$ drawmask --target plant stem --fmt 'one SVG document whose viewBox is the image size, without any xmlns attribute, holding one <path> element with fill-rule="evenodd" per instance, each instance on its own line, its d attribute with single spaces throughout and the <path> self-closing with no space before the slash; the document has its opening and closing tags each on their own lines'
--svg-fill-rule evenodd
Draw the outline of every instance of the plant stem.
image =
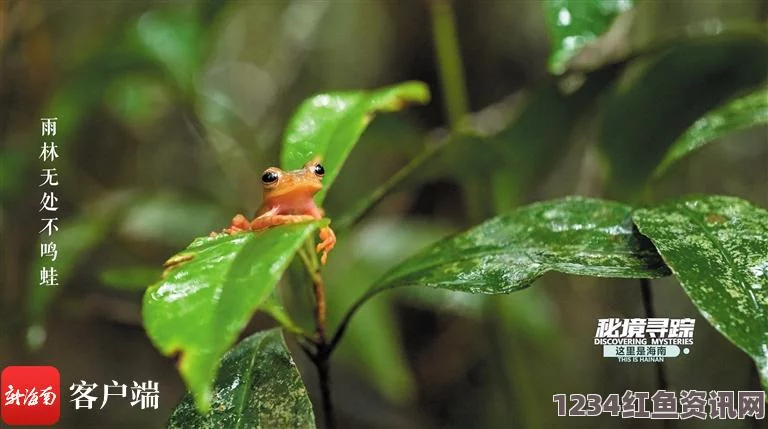
<svg viewBox="0 0 768 429">
<path fill-rule="evenodd" d="M 299 254 L 312 281 L 315 303 L 315 337 L 313 341 L 315 348 L 314 352 L 300 342 L 301 347 L 316 367 L 318 374 L 324 420 L 326 429 L 336 429 L 335 415 L 330 391 L 329 346 L 326 337 L 326 308 L 324 288 L 324 283 L 320 271 L 320 266 L 317 256 L 314 251 L 312 242 L 308 240 L 303 248 L 299 248 Z"/>
<path fill-rule="evenodd" d="M 347 312 L 333 335 L 328 343 L 328 346 L 325 352 L 329 355 L 334 351 L 346 330 L 352 317 L 361 307 L 367 300 L 378 292 L 378 290 L 368 290 L 365 294 L 360 297 L 350 308 Z"/>
<path fill-rule="evenodd" d="M 655 310 L 654 310 L 650 279 L 644 279 L 640 279 L 642 299 L 646 318 L 655 318 Z M 663 362 L 656 362 L 656 373 L 658 389 L 663 390 L 667 390 L 668 386 L 668 383 Z"/>
<path fill-rule="evenodd" d="M 450 0 L 428 0 L 433 24 L 433 35 L 443 95 L 445 99 L 444 103 L 451 130 L 455 132 L 460 130 L 466 125 L 468 108 L 465 80 L 456 28 L 455 17 Z"/>
<path fill-rule="evenodd" d="M 334 221 L 337 234 L 345 231 L 352 226 L 364 216 L 370 210 L 389 193 L 404 182 L 415 171 L 420 168 L 440 150 L 447 145 L 448 138 L 436 144 L 427 145 L 423 151 L 393 175 L 383 184 L 378 187 L 372 192 L 353 206 L 353 208 L 346 213 L 339 219 Z"/>
<path fill-rule="evenodd" d="M 336 428 L 336 424 L 334 411 L 331 399 L 330 388 L 330 374 L 328 362 L 328 354 L 326 358 L 318 359 L 315 363 L 318 372 L 323 408 L 324 420 L 326 429 L 332 429 Z"/>
<path fill-rule="evenodd" d="M 325 333 L 326 317 L 326 309 L 324 289 L 324 283 L 317 270 L 312 278 L 313 282 L 313 287 L 315 298 L 315 310 L 316 332 L 317 341 L 322 344 L 326 343 Z"/>
<path fill-rule="evenodd" d="M 467 91 L 454 13 L 451 0 L 428 0 L 430 8 L 438 70 L 443 98 L 443 102 L 451 132 L 456 135 L 469 130 Z M 462 182 L 463 196 L 467 217 L 471 223 L 477 223 L 485 217 L 483 192 L 488 185 L 472 180 Z"/>
<path fill-rule="evenodd" d="M 451 130 L 455 132 L 462 131 L 468 122 L 468 107 L 465 82 L 453 10 L 449 0 L 429 0 L 433 26 L 433 34 L 445 107 Z M 316 353 L 312 357 L 318 371 L 322 396 L 326 427 L 335 429 L 335 421 L 330 394 L 328 359 L 338 344 L 352 317 L 364 302 L 373 294 L 369 291 L 356 301 L 347 313 L 329 343 L 325 337 L 325 306 L 323 285 L 317 270 L 310 270 L 315 289 L 317 333 L 318 340 Z M 419 165 L 434 152 L 428 149 L 423 156 L 405 168 L 403 172 L 387 182 L 380 192 L 370 200 L 375 202 L 402 180 L 413 167 Z M 349 225 L 359 218 L 371 204 L 366 204 L 362 210 L 356 210 L 344 225 Z"/>
<path fill-rule="evenodd" d="M 329 362 L 330 353 L 328 352 L 329 346 L 323 337 L 319 342 L 315 343 L 316 349 L 312 350 L 306 345 L 300 342 L 299 345 L 314 365 L 317 371 L 320 390 L 324 422 L 326 429 L 335 429 L 336 425 L 335 414 L 330 389 L 331 384 Z"/>
</svg>

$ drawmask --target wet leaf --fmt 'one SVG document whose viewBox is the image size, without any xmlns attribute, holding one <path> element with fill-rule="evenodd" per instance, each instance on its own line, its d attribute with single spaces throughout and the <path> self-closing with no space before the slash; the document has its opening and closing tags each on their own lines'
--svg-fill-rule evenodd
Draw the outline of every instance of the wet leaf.
<svg viewBox="0 0 768 429">
<path fill-rule="evenodd" d="M 297 169 L 316 156 L 321 156 L 325 168 L 324 187 L 314 198 L 318 203 L 322 203 L 326 192 L 333 183 L 344 162 L 368 124 L 377 112 L 392 112 L 400 110 L 410 103 L 426 103 L 429 99 L 429 92 L 427 86 L 420 82 L 407 82 L 400 84 L 371 91 L 356 91 L 319 94 L 303 102 L 291 120 L 285 132 L 281 157 L 281 167 L 288 169 Z"/>
<path fill-rule="evenodd" d="M 759 125 L 768 123 L 768 90 L 763 89 L 732 101 L 726 105 L 708 114 L 695 122 L 671 147 L 655 171 L 656 176 L 661 175 L 672 164 L 708 143 L 736 131 Z"/>
<path fill-rule="evenodd" d="M 603 277 L 638 278 L 653 278 L 665 275 L 669 272 L 649 241 L 634 231 L 630 217 L 631 208 L 620 203 L 577 197 L 532 204 L 485 222 L 470 230 L 439 242 L 401 264 L 384 277 L 374 291 L 398 286 L 417 285 L 474 293 L 494 294 L 512 292 L 530 286 L 533 281 L 549 271 Z"/>
<path fill-rule="evenodd" d="M 313 409 L 301 377 L 288 351 L 279 328 L 253 334 L 241 342 L 224 356 L 214 387 L 212 405 L 210 413 L 203 415 L 196 409 L 193 395 L 188 393 L 174 410 L 168 424 L 168 429 L 261 428 L 315 428 Z"/>
<path fill-rule="evenodd" d="M 148 289 L 144 296 L 143 317 L 146 331 L 158 349 L 166 355 L 180 354 L 179 370 L 200 410 L 208 410 L 210 403 L 211 384 L 220 358 L 233 343 L 252 315 L 272 293 L 274 287 L 299 247 L 324 221 L 281 226 L 256 233 L 247 232 L 238 234 L 199 238 L 183 251 L 169 260 L 177 263 L 167 269 L 162 280 Z"/>
<path fill-rule="evenodd" d="M 610 176 L 608 191 L 609 195 L 621 195 L 634 194 L 641 190 L 647 179 L 679 136 L 704 114 L 745 91 L 751 90 L 763 82 L 768 68 L 767 44 L 763 37 L 746 34 L 725 34 L 716 36 L 700 37 L 675 44 L 652 59 L 634 64 L 605 102 L 600 148 L 607 158 Z"/>
<path fill-rule="evenodd" d="M 632 217 L 641 233 L 649 237 L 686 292 L 705 318 L 722 334 L 752 357 L 758 366 L 764 387 L 768 387 L 768 234 L 768 211 L 737 198 L 724 196 L 691 196 L 656 207 L 637 210 Z"/>
<path fill-rule="evenodd" d="M 544 2 L 544 11 L 548 27 L 552 37 L 553 47 L 549 60 L 549 68 L 554 73 L 562 73 L 568 61 L 586 45 L 608 30 L 613 20 L 621 13 L 632 8 L 633 0 L 548 0 Z"/>
</svg>

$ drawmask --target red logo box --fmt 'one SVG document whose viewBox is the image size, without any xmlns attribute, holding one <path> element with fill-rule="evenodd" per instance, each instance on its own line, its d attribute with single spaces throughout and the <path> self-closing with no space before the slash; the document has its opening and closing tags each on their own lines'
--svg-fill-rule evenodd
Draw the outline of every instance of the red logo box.
<svg viewBox="0 0 768 429">
<path fill-rule="evenodd" d="M 7 366 L 0 376 L 0 416 L 5 424 L 14 426 L 47 425 L 52 425 L 58 422 L 60 417 L 60 374 L 56 367 L 50 366 Z"/>
</svg>

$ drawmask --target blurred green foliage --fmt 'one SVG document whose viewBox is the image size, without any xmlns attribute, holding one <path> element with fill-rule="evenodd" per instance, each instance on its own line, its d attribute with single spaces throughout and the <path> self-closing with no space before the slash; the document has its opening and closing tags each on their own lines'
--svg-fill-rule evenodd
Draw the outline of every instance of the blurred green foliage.
<svg viewBox="0 0 768 429">
<path fill-rule="evenodd" d="M 767 38 L 762 34 L 727 34 L 690 39 L 662 50 L 659 54 L 637 60 L 626 73 L 606 102 L 600 146 L 608 160 L 609 173 L 608 192 L 612 195 L 633 198 L 645 183 L 674 141 L 702 115 L 731 99 L 755 88 L 765 81 L 768 68 L 768 58 L 765 54 Z"/>
</svg>

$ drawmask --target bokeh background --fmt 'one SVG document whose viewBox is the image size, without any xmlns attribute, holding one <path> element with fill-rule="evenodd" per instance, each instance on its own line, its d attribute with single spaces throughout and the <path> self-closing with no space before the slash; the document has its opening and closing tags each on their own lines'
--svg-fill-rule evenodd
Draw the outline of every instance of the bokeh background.
<svg viewBox="0 0 768 429">
<path fill-rule="evenodd" d="M 60 428 L 161 428 L 185 390 L 172 361 L 156 352 L 143 331 L 140 312 L 142 289 L 155 280 L 164 261 L 197 237 L 222 228 L 236 212 L 250 213 L 260 204 L 260 171 L 277 163 L 282 130 L 298 103 L 313 94 L 333 90 L 374 88 L 410 79 L 427 82 L 434 97 L 428 105 L 378 117 L 365 132 L 328 196 L 325 209 L 333 220 L 446 133 L 447 121 L 435 54 L 429 1 L 175 1 L 0 1 L 0 214 L 2 269 L 0 288 L 0 364 L 54 364 L 62 373 L 63 400 L 69 400 L 68 386 L 79 380 L 98 383 L 156 380 L 161 386 L 160 411 L 140 411 L 114 399 L 101 411 L 77 411 L 63 403 Z M 392 291 L 375 298 L 358 314 L 332 363 L 334 396 L 341 427 L 396 428 L 448 428 L 663 427 L 663 422 L 614 419 L 558 419 L 551 396 L 556 393 L 623 393 L 626 389 L 656 391 L 656 368 L 651 364 L 619 364 L 603 357 L 592 343 L 598 317 L 644 317 L 638 282 L 548 275 L 531 288 L 508 296 L 486 297 L 413 290 Z M 489 202 L 489 181 L 474 181 L 483 165 L 455 161 L 392 194 L 343 237 L 331 258 L 326 279 L 330 322 L 333 326 L 356 297 L 387 268 L 440 237 L 466 228 L 499 211 L 530 202 L 574 194 L 632 200 L 622 193 L 610 194 L 596 150 L 600 114 L 581 116 L 566 141 L 546 150 L 546 163 L 514 197 Z M 453 2 L 473 125 L 482 130 L 500 130 L 538 90 L 554 82 L 547 63 L 554 45 L 540 1 Z M 649 187 L 653 201 L 693 192 L 734 195 L 768 207 L 768 130 L 764 126 L 733 133 L 685 158 Z M 747 357 L 707 325 L 673 278 L 652 284 L 657 315 L 698 319 L 692 355 L 666 361 L 665 370 L 672 389 L 758 390 L 755 370 Z M 636 5 L 633 26 L 618 37 L 634 45 L 698 28 L 756 27 L 765 34 L 768 4 L 758 1 L 646 1 Z M 58 116 L 59 230 L 60 287 L 44 290 L 38 286 L 40 117 Z M 302 323 L 310 324 L 307 286 L 286 281 L 281 287 L 291 310 Z M 678 421 L 677 428 L 722 428 L 761 427 L 756 421 Z M 314 370 L 298 351 L 295 355 L 314 402 L 318 400 Z M 539 127 L 561 127 L 546 104 L 530 120 Z M 516 168 L 538 154 L 535 134 L 525 142 Z M 245 333 L 275 326 L 267 316 L 257 315 Z M 645 94 L 661 107 L 674 102 L 660 94 Z M 668 79 L 685 81 L 687 73 L 670 71 Z M 643 129 L 643 112 L 628 120 Z"/>
</svg>

